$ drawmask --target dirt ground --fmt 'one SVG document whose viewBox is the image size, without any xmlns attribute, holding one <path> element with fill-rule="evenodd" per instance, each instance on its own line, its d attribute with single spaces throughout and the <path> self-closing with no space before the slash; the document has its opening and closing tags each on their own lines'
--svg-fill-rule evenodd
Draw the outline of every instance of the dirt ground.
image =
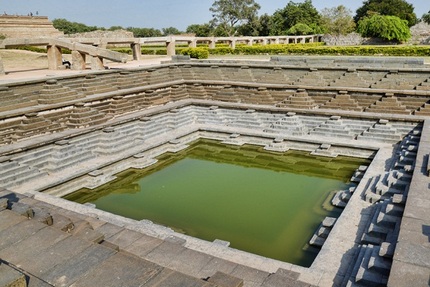
<svg viewBox="0 0 430 287">
<path fill-rule="evenodd" d="M 2 58 L 5 71 L 9 72 L 29 70 L 38 69 L 48 69 L 48 64 L 47 55 L 45 54 L 21 50 L 5 50 L 1 49 L 0 52 L 0 57 Z"/>
</svg>

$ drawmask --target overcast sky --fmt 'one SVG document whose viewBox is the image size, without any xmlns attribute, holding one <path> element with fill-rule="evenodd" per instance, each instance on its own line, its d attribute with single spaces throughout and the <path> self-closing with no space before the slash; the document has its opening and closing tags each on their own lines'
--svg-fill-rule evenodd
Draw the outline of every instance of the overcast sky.
<svg viewBox="0 0 430 287">
<path fill-rule="evenodd" d="M 83 23 L 87 25 L 104 27 L 108 28 L 112 26 L 157 28 L 158 29 L 170 27 L 175 27 L 181 30 L 185 30 L 188 25 L 195 24 L 200 24 L 207 23 L 211 18 L 211 14 L 209 10 L 215 0 L 75 0 L 71 1 L 61 0 L 0 0 L 0 13 L 26 15 L 30 13 L 48 16 L 50 20 L 58 18 L 64 18 L 70 21 Z M 355 14 L 356 9 L 362 5 L 363 1 L 357 0 L 312 0 L 313 5 L 320 11 L 324 8 L 329 8 L 341 5 L 345 5 Z M 269 0 L 256 0 L 261 6 L 260 14 L 266 13 L 271 14 L 278 9 L 285 7 L 289 1 Z M 415 12 L 419 18 L 430 10 L 430 0 L 408 0 L 415 8 Z M 303 2 L 303 0 L 292 0 L 297 3 Z"/>
</svg>

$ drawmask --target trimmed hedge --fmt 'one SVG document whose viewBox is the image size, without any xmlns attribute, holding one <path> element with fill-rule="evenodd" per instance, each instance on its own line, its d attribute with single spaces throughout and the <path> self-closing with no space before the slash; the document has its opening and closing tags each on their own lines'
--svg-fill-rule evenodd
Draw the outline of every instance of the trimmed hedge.
<svg viewBox="0 0 430 287">
<path fill-rule="evenodd" d="M 185 48 L 187 49 L 182 49 L 178 51 L 178 54 L 184 55 L 188 55 L 192 58 L 203 59 L 207 59 L 209 56 L 209 50 L 206 48 Z"/>
</svg>

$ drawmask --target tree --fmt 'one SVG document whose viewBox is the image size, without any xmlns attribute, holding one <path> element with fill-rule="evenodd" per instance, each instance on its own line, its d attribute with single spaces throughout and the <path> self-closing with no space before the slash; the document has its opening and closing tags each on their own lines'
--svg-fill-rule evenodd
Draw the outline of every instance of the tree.
<svg viewBox="0 0 430 287">
<path fill-rule="evenodd" d="M 121 26 L 111 26 L 108 30 L 110 31 L 123 30 L 125 29 Z"/>
<path fill-rule="evenodd" d="M 272 19 L 270 35 L 280 35 L 284 34 L 291 28 L 297 24 L 305 24 L 310 27 L 312 26 L 314 27 L 319 26 L 321 17 L 317 10 L 313 5 L 311 0 L 306 0 L 302 3 L 297 3 L 290 1 L 283 9 L 279 9 L 273 14 Z"/>
<path fill-rule="evenodd" d="M 177 35 L 183 33 L 176 28 L 174 27 L 169 27 L 167 28 L 162 28 L 163 37 L 164 36 L 173 35 Z"/>
<path fill-rule="evenodd" d="M 188 26 L 186 30 L 186 33 L 193 34 L 198 37 L 206 37 L 210 36 L 213 32 L 213 29 L 209 23 L 204 23 L 206 24 L 193 24 Z"/>
<path fill-rule="evenodd" d="M 261 6 L 253 0 L 215 0 L 210 9 L 213 18 L 211 22 L 214 26 L 220 33 L 232 36 L 236 34 L 239 25 L 247 23 L 252 18 L 257 16 L 257 13 Z"/>
<path fill-rule="evenodd" d="M 88 26 L 84 24 L 75 22 L 71 22 L 65 19 L 61 18 L 59 19 L 54 19 L 52 22 L 54 27 L 59 30 L 65 33 L 66 34 L 71 34 L 89 32 L 97 30 L 106 30 L 102 27 L 92 26 Z"/>
<path fill-rule="evenodd" d="M 297 23 L 297 24 L 290 28 L 287 32 L 288 35 L 308 35 L 313 33 L 314 32 L 312 28 L 305 24 L 301 23 Z"/>
<path fill-rule="evenodd" d="M 339 35 L 345 35 L 354 31 L 356 26 L 352 16 L 352 12 L 343 5 L 339 5 L 339 6 L 331 8 L 324 8 L 321 12 L 321 26 L 325 33 Z"/>
<path fill-rule="evenodd" d="M 159 37 L 163 35 L 160 30 L 152 28 L 141 28 L 129 27 L 125 30 L 133 32 L 134 37 Z"/>
<path fill-rule="evenodd" d="M 388 40 L 395 40 L 401 42 L 407 41 L 411 36 L 410 30 L 408 26 L 408 22 L 405 20 L 403 20 L 396 16 L 387 16 L 375 14 L 370 17 L 366 17 L 360 20 L 358 24 L 357 31 L 364 37 L 376 37 Z"/>
<path fill-rule="evenodd" d="M 396 16 L 403 20 L 407 20 L 409 28 L 414 25 L 418 22 L 415 12 L 414 14 L 414 8 L 412 4 L 410 4 L 404 0 L 366 0 L 361 7 L 357 9 L 354 19 L 356 23 L 365 17 L 370 16 L 376 13 L 382 15 L 392 16 Z"/>
<path fill-rule="evenodd" d="M 422 21 L 428 24 L 430 24 L 430 10 L 429 12 L 424 14 L 421 19 Z"/>
</svg>

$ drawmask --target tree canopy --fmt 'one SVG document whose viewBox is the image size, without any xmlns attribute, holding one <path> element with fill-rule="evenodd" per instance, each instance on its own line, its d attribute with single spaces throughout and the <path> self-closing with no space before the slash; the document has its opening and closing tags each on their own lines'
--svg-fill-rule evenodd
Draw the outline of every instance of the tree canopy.
<svg viewBox="0 0 430 287">
<path fill-rule="evenodd" d="M 218 34 L 224 34 L 228 36 L 234 36 L 236 33 L 239 25 L 247 23 L 253 18 L 257 17 L 258 11 L 260 9 L 260 5 L 253 0 L 215 0 L 210 9 L 213 17 L 212 22 Z"/>
<path fill-rule="evenodd" d="M 354 19 L 356 23 L 365 17 L 370 16 L 373 14 L 377 14 L 391 16 L 396 16 L 403 20 L 405 20 L 408 22 L 408 26 L 410 27 L 416 24 L 418 20 L 414 12 L 414 8 L 412 4 L 410 4 L 404 0 L 366 0 L 361 7 L 357 9 Z"/>
<path fill-rule="evenodd" d="M 91 32 L 97 30 L 106 30 L 102 27 L 92 26 L 88 26 L 84 24 L 75 22 L 71 22 L 65 19 L 61 18 L 57 19 L 54 19 L 52 22 L 54 27 L 60 31 L 64 32 L 66 34 L 71 34 L 87 32 Z"/>
<path fill-rule="evenodd" d="M 367 37 L 376 37 L 388 40 L 395 40 L 401 42 L 407 41 L 411 36 L 407 21 L 403 20 L 396 16 L 387 16 L 375 14 L 369 17 L 365 17 L 359 21 L 358 25 L 357 30 L 362 36 Z"/>
<path fill-rule="evenodd" d="M 296 3 L 291 1 L 283 8 L 276 11 L 275 12 L 272 17 L 271 31 L 270 34 L 273 35 L 281 35 L 286 33 L 289 29 L 298 24 L 305 24 L 309 27 L 315 27 L 319 26 L 320 22 L 320 15 L 316 8 L 313 5 L 311 0 L 306 0 L 302 3 Z"/>
<path fill-rule="evenodd" d="M 352 16 L 352 11 L 341 5 L 336 7 L 330 8 L 326 8 L 321 11 L 321 26 L 325 33 L 337 35 L 345 35 L 354 31 L 356 26 Z"/>
<path fill-rule="evenodd" d="M 430 10 L 429 12 L 424 14 L 421 19 L 423 21 L 428 24 L 430 24 Z"/>
</svg>

